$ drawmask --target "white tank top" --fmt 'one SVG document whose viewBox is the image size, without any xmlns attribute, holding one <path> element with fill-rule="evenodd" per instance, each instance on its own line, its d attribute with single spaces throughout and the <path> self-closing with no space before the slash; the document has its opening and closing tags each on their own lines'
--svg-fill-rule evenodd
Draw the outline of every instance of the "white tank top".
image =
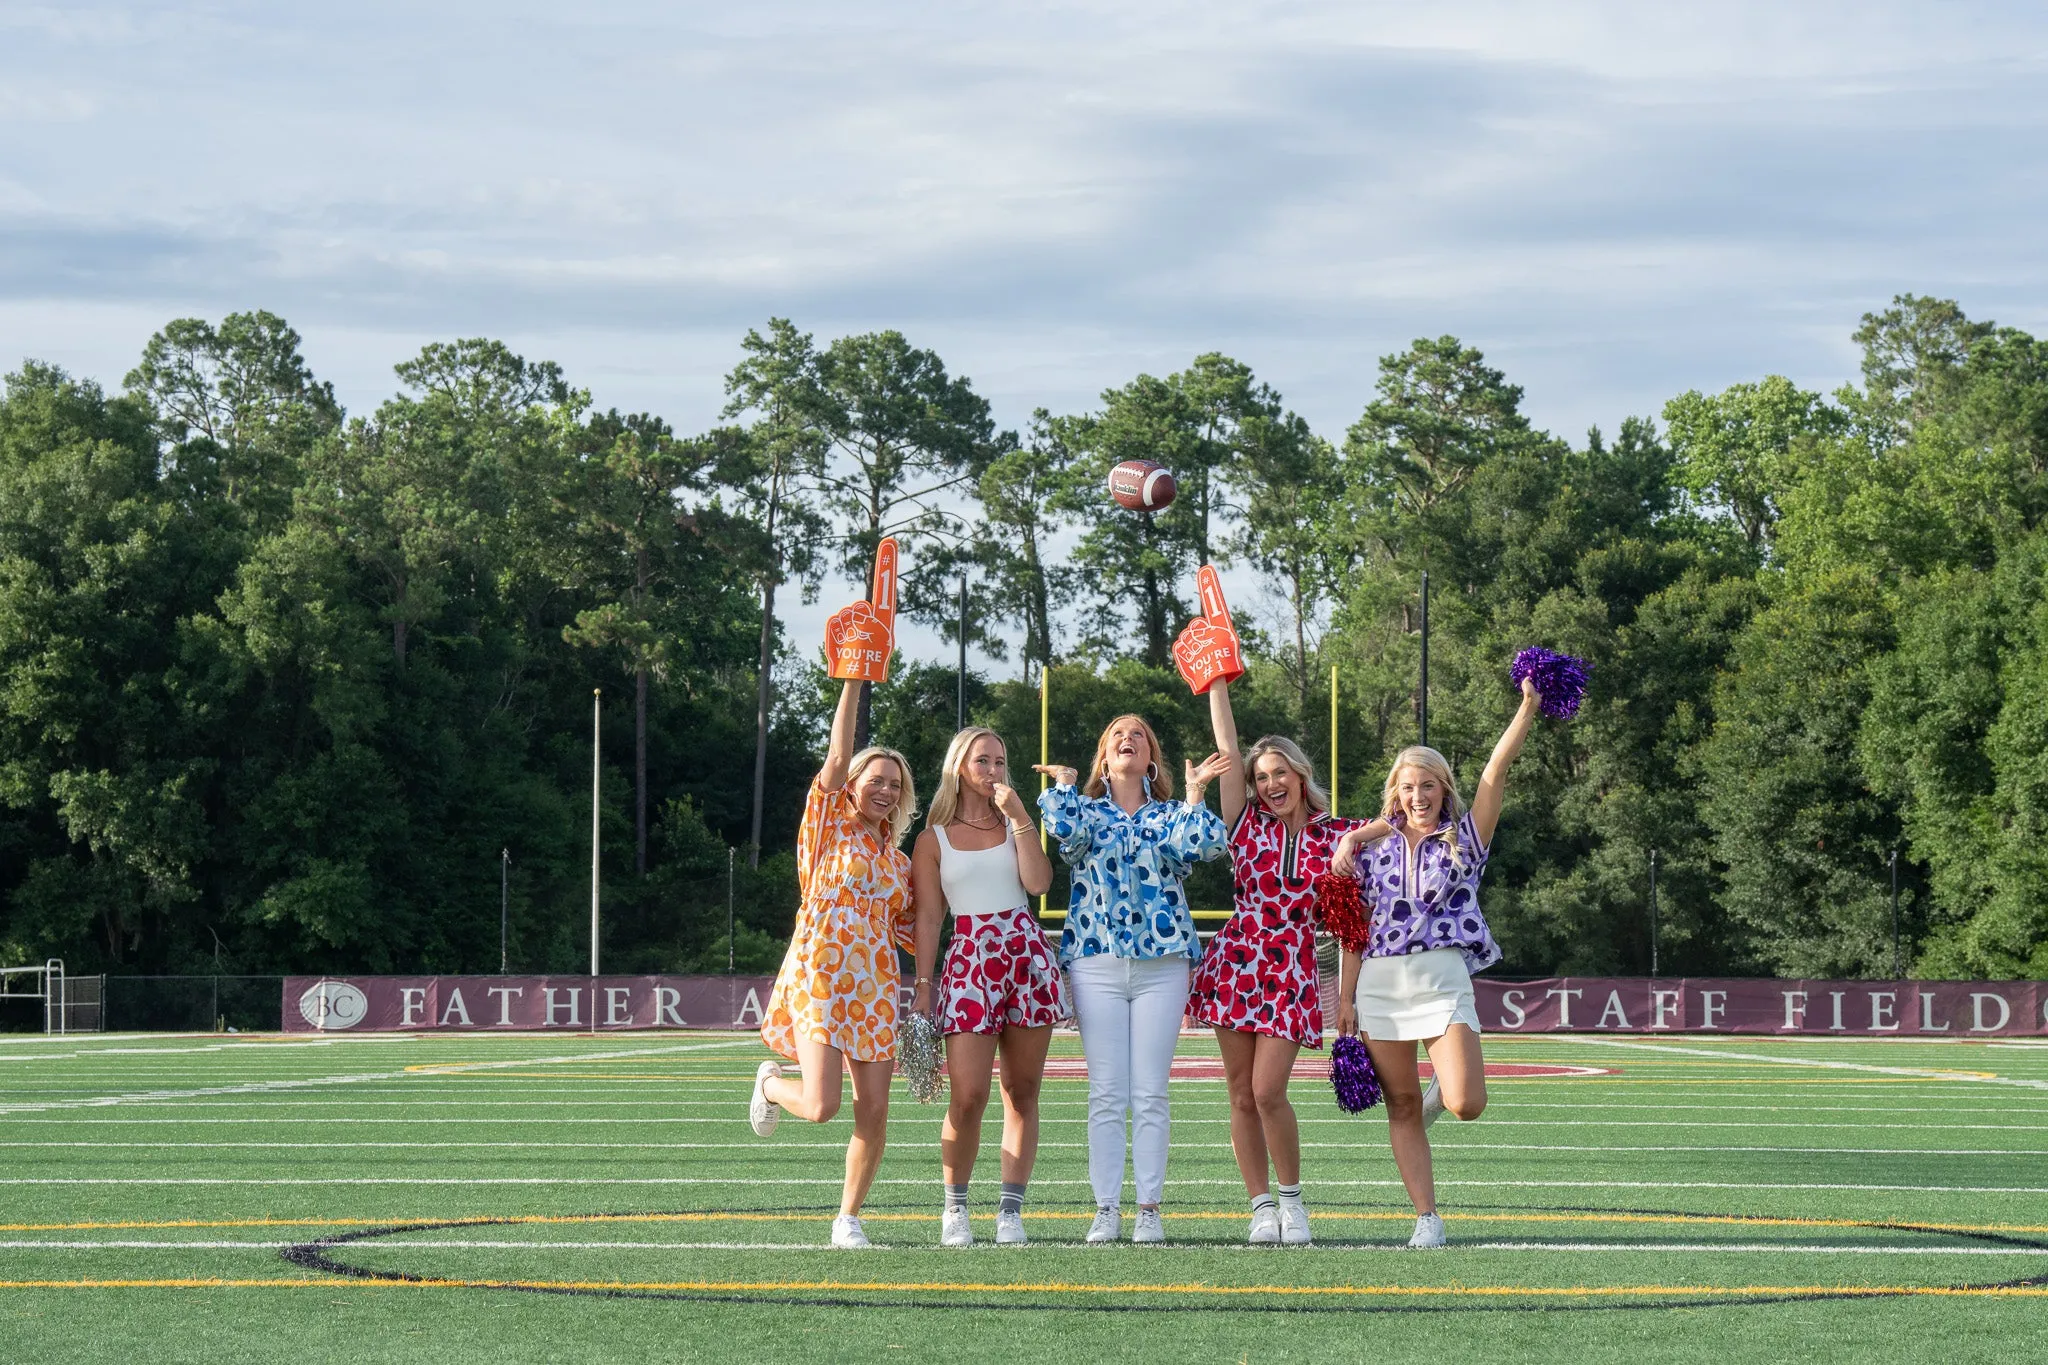
<svg viewBox="0 0 2048 1365">
<path fill-rule="evenodd" d="M 1007 839 L 990 849 L 964 852 L 953 848 L 943 827 L 935 827 L 940 853 L 941 885 L 952 913 L 962 916 L 987 915 L 1027 906 L 1028 899 L 1019 879 L 1014 839 Z"/>
</svg>

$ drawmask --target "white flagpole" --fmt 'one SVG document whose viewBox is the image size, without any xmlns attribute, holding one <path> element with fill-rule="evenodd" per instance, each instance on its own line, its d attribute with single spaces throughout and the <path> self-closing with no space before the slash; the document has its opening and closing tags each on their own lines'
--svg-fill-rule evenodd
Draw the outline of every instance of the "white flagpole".
<svg viewBox="0 0 2048 1365">
<path fill-rule="evenodd" d="M 590 934 L 590 974 L 595 978 L 599 973 L 599 879 L 600 829 L 599 824 L 601 709 L 601 689 L 593 689 L 593 749 L 591 815 L 591 911 Z"/>
</svg>

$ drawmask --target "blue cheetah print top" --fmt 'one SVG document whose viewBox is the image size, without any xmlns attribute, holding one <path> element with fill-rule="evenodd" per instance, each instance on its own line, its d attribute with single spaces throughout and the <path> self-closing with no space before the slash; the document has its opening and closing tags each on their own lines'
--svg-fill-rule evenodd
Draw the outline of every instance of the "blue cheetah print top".
<svg viewBox="0 0 2048 1365">
<path fill-rule="evenodd" d="M 1061 963 L 1098 955 L 1144 960 L 1179 955 L 1198 961 L 1201 948 L 1181 881 L 1195 863 L 1216 858 L 1226 850 L 1227 832 L 1221 818 L 1206 806 L 1152 799 L 1131 815 L 1106 796 L 1091 799 L 1069 784 L 1043 791 L 1038 800 L 1050 836 L 1058 843 L 1060 855 L 1072 870 L 1070 903 L 1060 946 Z"/>
</svg>

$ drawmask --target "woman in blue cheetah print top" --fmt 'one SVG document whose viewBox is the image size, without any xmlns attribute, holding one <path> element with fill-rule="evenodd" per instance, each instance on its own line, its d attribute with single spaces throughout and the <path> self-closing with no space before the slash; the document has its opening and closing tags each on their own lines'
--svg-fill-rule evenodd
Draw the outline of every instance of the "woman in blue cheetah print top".
<svg viewBox="0 0 2048 1365">
<path fill-rule="evenodd" d="M 1182 881 L 1195 864 L 1222 854 L 1228 837 L 1221 819 L 1206 805 L 1148 798 L 1136 811 L 1127 812 L 1108 794 L 1090 797 L 1071 785 L 1059 785 L 1040 795 L 1047 831 L 1072 871 L 1070 903 L 1060 946 L 1061 962 L 1100 955 L 1143 960 L 1179 955 L 1198 960 L 1200 948 Z"/>
</svg>

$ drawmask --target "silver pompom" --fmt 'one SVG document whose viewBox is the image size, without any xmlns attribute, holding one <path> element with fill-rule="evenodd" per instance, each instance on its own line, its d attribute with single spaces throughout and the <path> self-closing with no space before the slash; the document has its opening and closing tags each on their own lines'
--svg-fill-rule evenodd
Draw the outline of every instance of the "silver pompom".
<svg viewBox="0 0 2048 1365">
<path fill-rule="evenodd" d="M 929 1103 L 940 1095 L 943 1085 L 940 1069 L 943 1058 L 943 1042 L 935 1022 L 926 1014 L 907 1012 L 899 1029 L 897 1061 L 897 1071 L 904 1077 L 912 1097 L 920 1103 Z"/>
</svg>

